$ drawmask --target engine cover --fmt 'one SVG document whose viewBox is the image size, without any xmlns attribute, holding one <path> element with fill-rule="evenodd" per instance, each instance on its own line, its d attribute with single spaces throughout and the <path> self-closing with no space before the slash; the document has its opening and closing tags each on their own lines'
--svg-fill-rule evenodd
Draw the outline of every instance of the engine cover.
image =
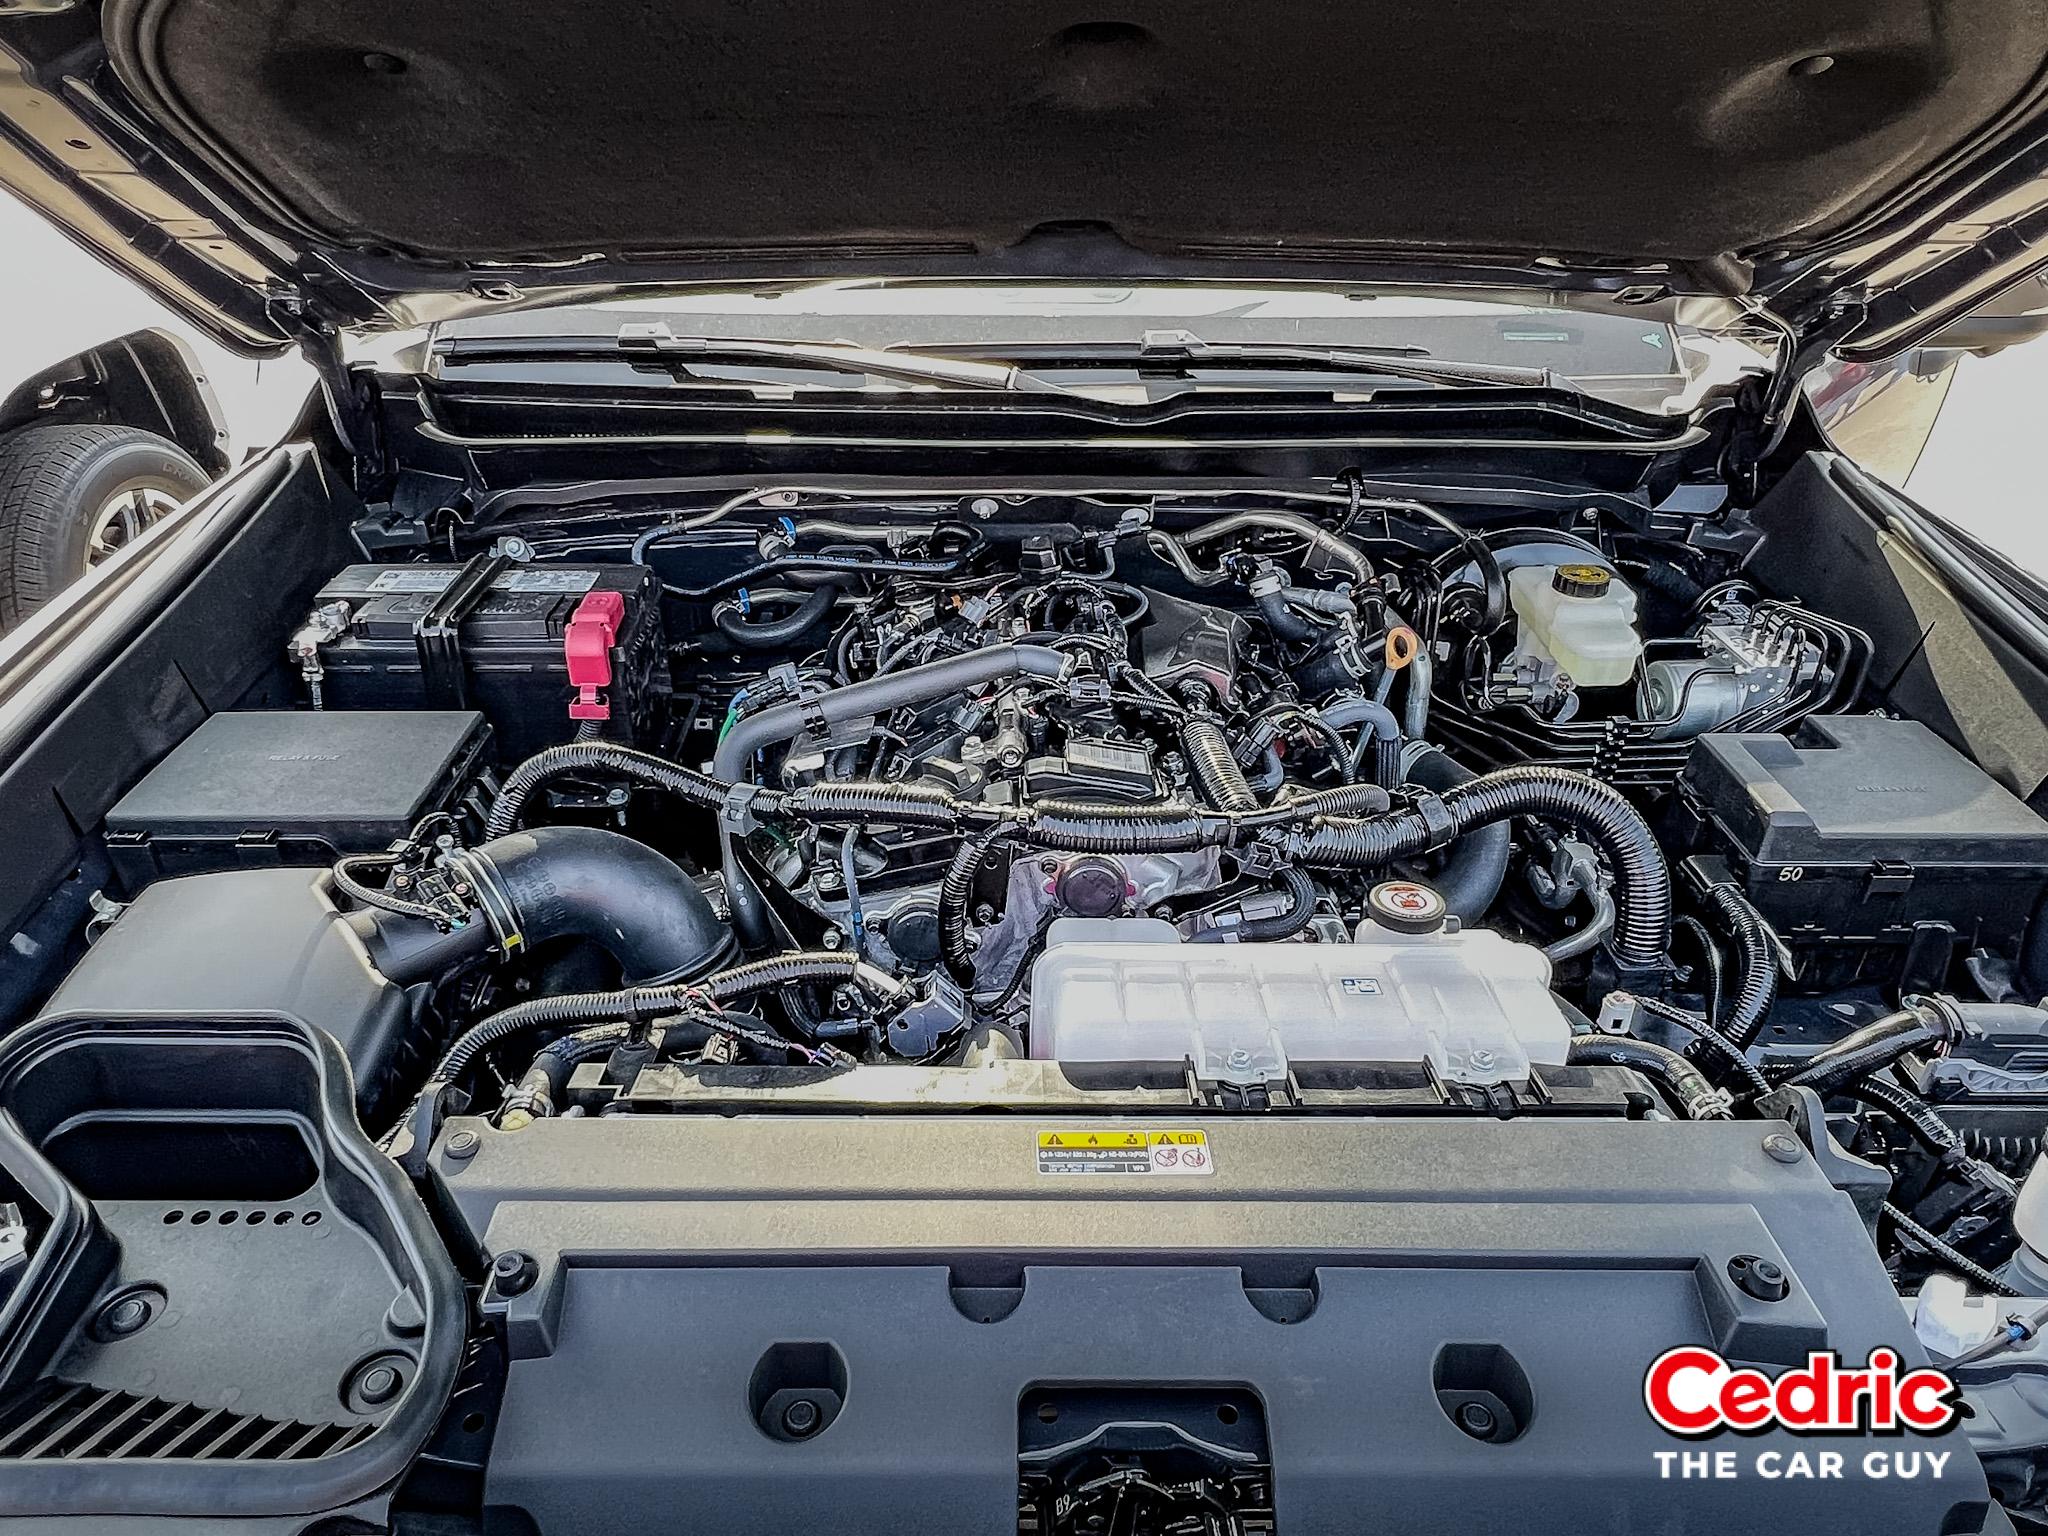
<svg viewBox="0 0 2048 1536">
<path fill-rule="evenodd" d="M 431 1159 L 440 1201 L 483 1252 L 533 1256 L 532 1284 L 482 1302 L 505 1326 L 511 1359 L 486 1481 L 488 1511 L 557 1536 L 712 1528 L 738 1536 L 806 1528 L 827 1508 L 835 1531 L 1015 1536 L 1021 1465 L 1038 1440 L 1019 1410 L 1050 1389 L 1082 1419 L 1091 1395 L 1186 1388 L 1251 1393 L 1262 1406 L 1276 1528 L 1287 1536 L 1374 1530 L 1427 1533 L 1514 1529 L 1637 1530 L 1646 1509 L 1683 1510 L 1686 1530 L 1978 1531 L 1987 1488 L 1960 1430 L 1913 1446 L 1953 1450 L 1940 1475 L 1899 1482 L 1733 1479 L 1667 1483 L 1657 1453 L 1701 1450 L 1658 1429 L 1643 1406 L 1644 1371 L 1662 1351 L 1694 1343 L 1776 1372 L 1828 1347 L 1859 1360 L 1883 1343 L 1914 1365 L 1925 1359 L 1855 1208 L 1810 1158 L 1774 1161 L 1755 1123 L 912 1115 L 551 1119 L 510 1134 L 456 1119 Z M 1060 1172 L 1047 1140 L 1199 1130 L 1203 1159 L 1170 1173 Z M 1481 1440 L 1450 1417 L 1476 1391 L 1506 1402 L 1511 1433 Z M 1783 1300 L 1757 1300 L 1731 1277 L 1731 1259 L 1767 1257 L 1790 1277 Z M 1854 1449 L 1774 1432 L 1708 1446 L 1756 1453 Z M 793 1392 L 814 1404 L 803 1437 L 776 1413 Z"/>
</svg>

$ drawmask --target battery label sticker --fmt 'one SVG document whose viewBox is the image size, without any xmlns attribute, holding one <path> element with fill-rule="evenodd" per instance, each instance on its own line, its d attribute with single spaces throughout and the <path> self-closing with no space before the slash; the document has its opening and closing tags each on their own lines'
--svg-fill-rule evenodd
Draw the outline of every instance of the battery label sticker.
<svg viewBox="0 0 2048 1536">
<path fill-rule="evenodd" d="M 1084 1129 L 1037 1132 L 1037 1164 L 1040 1174 L 1052 1175 L 1113 1173 L 1168 1176 L 1208 1176 L 1214 1173 L 1214 1162 L 1205 1130 L 1090 1130 Z"/>
<path fill-rule="evenodd" d="M 521 569 L 503 572 L 492 585 L 491 590 L 500 592 L 581 593 L 591 590 L 599 577 L 596 571 L 563 569 Z M 443 591 L 458 573 L 453 571 L 398 568 L 379 573 L 369 584 L 369 590 L 378 593 L 422 593 Z"/>
</svg>

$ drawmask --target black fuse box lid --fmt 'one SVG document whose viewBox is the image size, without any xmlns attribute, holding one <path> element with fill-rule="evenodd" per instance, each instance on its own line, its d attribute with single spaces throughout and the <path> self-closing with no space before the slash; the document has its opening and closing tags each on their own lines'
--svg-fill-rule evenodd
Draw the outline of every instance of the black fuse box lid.
<svg viewBox="0 0 2048 1536">
<path fill-rule="evenodd" d="M 252 851 L 269 862 L 313 862 L 345 852 L 378 851 L 406 834 L 421 815 L 448 807 L 472 777 L 489 741 L 488 725 L 476 711 L 253 711 L 218 713 L 208 718 L 114 807 L 106 818 L 109 850 L 131 880 L 248 862 Z M 241 856 L 222 849 L 243 844 Z"/>
<path fill-rule="evenodd" d="M 1696 742 L 1682 781 L 1683 792 L 1755 865 L 1868 867 L 1882 860 L 1949 868 L 2048 867 L 2048 823 L 1920 722 L 1868 716 L 1816 716 L 1805 722 L 1794 736 L 1751 733 L 1707 733 Z"/>
</svg>

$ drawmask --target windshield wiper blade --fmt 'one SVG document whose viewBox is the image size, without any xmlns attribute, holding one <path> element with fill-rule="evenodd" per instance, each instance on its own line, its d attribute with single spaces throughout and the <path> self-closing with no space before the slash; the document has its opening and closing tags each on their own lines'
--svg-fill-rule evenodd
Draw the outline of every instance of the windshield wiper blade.
<svg viewBox="0 0 2048 1536">
<path fill-rule="evenodd" d="M 1436 359 L 1420 347 L 1355 345 L 1325 347 L 1296 343 L 1210 343 L 1186 331 L 1147 331 L 1138 342 L 1052 342 L 960 348 L 955 355 L 968 356 L 1008 352 L 1103 364 L 1126 363 L 1141 367 L 1191 369 L 1207 365 L 1296 365 L 1333 372 L 1354 372 L 1444 385 L 1516 388 L 1553 388 L 1582 392 L 1571 380 L 1548 369 Z"/>
<path fill-rule="evenodd" d="M 651 356 L 688 365 L 691 359 L 708 363 L 737 359 L 781 362 L 800 367 L 812 366 L 892 380 L 1007 392 L 1070 394 L 1064 387 L 1037 377 L 1011 363 L 860 347 L 848 344 L 780 339 L 676 335 L 665 322 L 632 322 L 621 326 L 615 342 L 622 354 Z"/>
</svg>

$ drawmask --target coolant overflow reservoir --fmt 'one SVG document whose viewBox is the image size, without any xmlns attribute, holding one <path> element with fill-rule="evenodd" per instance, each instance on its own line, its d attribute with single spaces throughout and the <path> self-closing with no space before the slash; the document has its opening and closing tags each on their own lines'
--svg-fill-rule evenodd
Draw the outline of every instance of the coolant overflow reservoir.
<svg viewBox="0 0 2048 1536">
<path fill-rule="evenodd" d="M 1637 599 L 1634 591 L 1609 570 L 1591 563 L 1511 568 L 1507 573 L 1510 600 L 1519 621 L 1518 656 L 1552 661 L 1581 688 L 1617 686 L 1631 681 L 1643 648 L 1636 625 Z"/>
<path fill-rule="evenodd" d="M 1035 1058 L 1077 1063 L 1194 1063 L 1201 1081 L 1247 1084 L 1282 1080 L 1290 1062 L 1429 1064 L 1441 1080 L 1476 1085 L 1524 1082 L 1534 1065 L 1564 1065 L 1571 1029 L 1550 989 L 1550 963 L 1540 950 L 1486 930 L 1403 932 L 1367 920 L 1352 943 L 1253 942 L 1234 944 L 1182 944 L 1172 926 L 1156 919 L 1065 919 L 1054 922 L 1031 978 L 1030 1050 Z"/>
</svg>

